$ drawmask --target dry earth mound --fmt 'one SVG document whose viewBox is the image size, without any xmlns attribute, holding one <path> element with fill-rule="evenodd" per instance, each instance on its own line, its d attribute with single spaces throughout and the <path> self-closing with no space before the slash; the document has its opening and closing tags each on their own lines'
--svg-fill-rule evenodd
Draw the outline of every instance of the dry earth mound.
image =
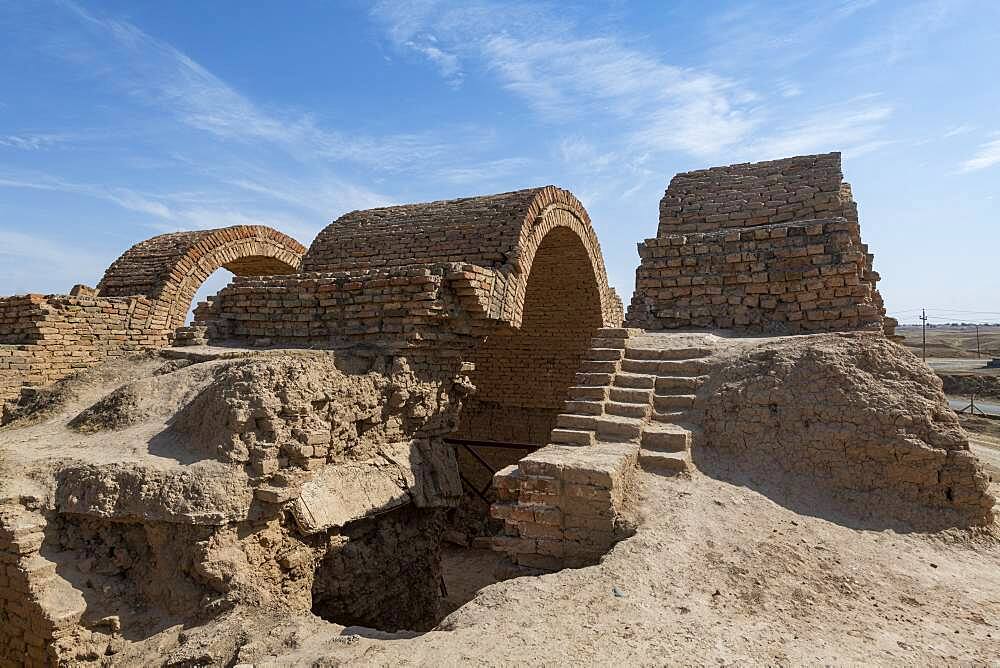
<svg viewBox="0 0 1000 668">
<path fill-rule="evenodd" d="M 719 353 L 718 368 L 700 394 L 699 401 L 704 411 L 704 447 L 695 451 L 698 466 L 707 473 L 752 486 L 795 507 L 798 511 L 823 516 L 829 513 L 862 525 L 925 529 L 990 524 L 994 499 L 988 492 L 989 480 L 970 451 L 968 439 L 942 393 L 940 380 L 911 353 L 881 336 L 857 333 L 736 342 Z"/>
</svg>

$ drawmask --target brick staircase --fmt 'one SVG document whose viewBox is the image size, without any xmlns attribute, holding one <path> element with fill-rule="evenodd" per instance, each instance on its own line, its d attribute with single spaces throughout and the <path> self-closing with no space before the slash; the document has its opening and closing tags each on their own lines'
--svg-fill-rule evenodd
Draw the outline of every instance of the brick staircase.
<svg viewBox="0 0 1000 668">
<path fill-rule="evenodd" d="M 709 364 L 706 358 L 713 353 L 709 347 L 691 346 L 686 338 L 677 338 L 675 347 L 670 335 L 647 335 L 641 330 L 619 328 L 598 330 L 576 378 L 576 385 L 569 389 L 569 399 L 565 404 L 565 412 L 559 415 L 549 442 L 570 445 L 592 445 L 604 442 L 625 442 L 639 444 L 639 463 L 648 471 L 670 474 L 686 471 L 690 465 L 692 433 L 699 422 L 694 412 L 695 393 L 707 376 Z"/>
</svg>

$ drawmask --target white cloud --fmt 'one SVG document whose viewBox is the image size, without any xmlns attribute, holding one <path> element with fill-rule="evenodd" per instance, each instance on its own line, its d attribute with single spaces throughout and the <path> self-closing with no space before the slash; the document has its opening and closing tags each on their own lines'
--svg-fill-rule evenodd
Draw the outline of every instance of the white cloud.
<svg viewBox="0 0 1000 668">
<path fill-rule="evenodd" d="M 435 178 L 454 184 L 464 185 L 471 184 L 479 184 L 500 178 L 522 171 L 531 164 L 530 160 L 523 158 L 507 158 L 482 162 L 476 166 L 466 167 L 450 167 L 434 170 Z"/>
<path fill-rule="evenodd" d="M 326 159 L 347 160 L 380 171 L 411 170 L 422 161 L 461 154 L 456 145 L 464 139 L 474 141 L 473 132 L 443 138 L 429 132 L 372 136 L 343 132 L 322 127 L 312 115 L 285 109 L 264 110 L 181 51 L 124 21 L 95 15 L 68 0 L 65 4 L 97 40 L 87 48 L 86 67 L 99 73 L 130 96 L 157 110 L 165 110 L 187 126 L 210 134 L 221 139 L 251 145 L 270 144 L 278 147 L 301 163 L 313 163 Z M 460 84 L 462 74 L 457 58 L 423 36 L 420 51 L 434 62 L 443 76 Z M 59 54 L 72 59 L 80 50 L 67 49 Z"/>
<path fill-rule="evenodd" d="M 975 130 L 975 127 L 964 123 L 963 125 L 955 126 L 948 129 L 942 136 L 943 140 L 952 137 L 962 135 Z"/>
<path fill-rule="evenodd" d="M 894 65 L 912 56 L 918 49 L 926 46 L 934 33 L 945 27 L 957 8 L 963 3 L 952 0 L 926 0 L 922 2 L 898 3 L 898 9 L 886 23 L 873 32 L 873 36 L 844 51 L 845 55 L 868 64 L 873 63 Z"/>
<path fill-rule="evenodd" d="M 15 174 L 0 172 L 0 187 L 4 187 L 63 192 L 101 199 L 115 204 L 125 209 L 169 219 L 172 215 L 166 205 L 148 196 L 127 188 L 117 187 L 109 187 L 87 184 L 74 183 L 49 175 L 36 172 L 27 172 Z"/>
<path fill-rule="evenodd" d="M 559 142 L 558 151 L 562 160 L 573 169 L 602 169 L 613 163 L 618 158 L 614 152 L 601 152 L 589 141 L 582 137 L 575 136 L 564 138 Z"/>
<path fill-rule="evenodd" d="M 412 39 L 405 42 L 405 46 L 419 53 L 436 65 L 441 75 L 452 87 L 457 88 L 461 86 L 464 76 L 459 58 L 456 54 L 447 52 L 436 45 L 436 38 L 430 34 L 417 39 Z"/>
<path fill-rule="evenodd" d="M 774 159 L 793 155 L 840 150 L 855 157 L 877 149 L 892 142 L 877 139 L 878 135 L 893 114 L 892 107 L 878 101 L 877 96 L 864 96 L 817 112 L 783 127 L 750 143 L 741 154 L 748 159 L 757 160 Z"/>
<path fill-rule="evenodd" d="M 4 294 L 24 293 L 29 291 L 50 293 L 67 292 L 73 284 L 81 282 L 96 283 L 111 260 L 95 256 L 81 249 L 78 244 L 62 244 L 40 236 L 0 228 L 0 282 L 4 287 Z M 45 271 L 39 272 L 40 266 L 45 267 Z"/>
<path fill-rule="evenodd" d="M 797 84 L 787 80 L 779 81 L 777 88 L 780 95 L 785 98 L 789 98 L 796 97 L 802 94 L 802 88 Z"/>
<path fill-rule="evenodd" d="M 58 133 L 27 133 L 29 134 L 5 135 L 0 135 L 0 146 L 24 150 L 42 150 L 56 145 L 62 143 L 70 137 L 70 135 Z"/>
<path fill-rule="evenodd" d="M 473 2 L 455 5 L 427 2 L 377 4 L 372 14 L 385 25 L 388 36 L 401 47 L 409 47 L 415 35 L 435 35 L 435 47 L 462 59 L 475 60 L 500 79 L 502 87 L 523 99 L 548 122 L 562 123 L 580 117 L 608 119 L 623 126 L 634 149 L 647 146 L 653 150 L 681 150 L 698 155 L 712 154 L 745 138 L 757 124 L 748 106 L 757 95 L 723 76 L 669 64 L 653 54 L 633 48 L 615 36 L 580 36 L 573 26 L 537 6 Z"/>
<path fill-rule="evenodd" d="M 985 169 L 1000 164 L 1000 138 L 996 138 L 981 145 L 973 157 L 963 162 L 960 169 L 961 172 L 970 172 Z"/>
</svg>

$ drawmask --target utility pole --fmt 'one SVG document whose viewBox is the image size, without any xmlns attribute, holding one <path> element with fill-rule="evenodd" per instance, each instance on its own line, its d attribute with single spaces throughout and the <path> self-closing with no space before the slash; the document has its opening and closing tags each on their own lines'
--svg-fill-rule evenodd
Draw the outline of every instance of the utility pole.
<svg viewBox="0 0 1000 668">
<path fill-rule="evenodd" d="M 926 362 L 926 333 L 927 321 L 926 310 L 922 308 L 922 314 L 920 318 L 923 324 L 923 361 Z"/>
<path fill-rule="evenodd" d="M 977 323 L 976 327 L 977 347 L 977 358 L 981 358 L 981 350 L 980 337 L 979 326 Z"/>
</svg>

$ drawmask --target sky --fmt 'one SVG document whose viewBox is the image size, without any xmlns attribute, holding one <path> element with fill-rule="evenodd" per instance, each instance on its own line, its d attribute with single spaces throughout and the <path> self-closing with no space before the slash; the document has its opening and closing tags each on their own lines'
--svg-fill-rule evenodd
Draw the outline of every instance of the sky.
<svg viewBox="0 0 1000 668">
<path fill-rule="evenodd" d="M 841 150 L 889 312 L 911 323 L 925 306 L 933 321 L 1000 321 L 1000 6 L 995 0 L 901 1 L 882 0 L 610 2 L 435 1 L 176 2 L 0 0 L 0 264 L 0 293 L 66 293 L 74 283 L 97 284 L 105 268 L 131 244 L 161 233 L 249 223 L 273 226 L 308 246 L 320 228 L 354 209 L 484 194 L 554 183 L 575 193 L 592 215 L 612 283 L 627 304 L 638 263 L 636 242 L 656 235 L 658 202 L 673 173 L 711 166 Z M 200 292 L 215 292 L 229 279 L 221 271 Z"/>
</svg>

